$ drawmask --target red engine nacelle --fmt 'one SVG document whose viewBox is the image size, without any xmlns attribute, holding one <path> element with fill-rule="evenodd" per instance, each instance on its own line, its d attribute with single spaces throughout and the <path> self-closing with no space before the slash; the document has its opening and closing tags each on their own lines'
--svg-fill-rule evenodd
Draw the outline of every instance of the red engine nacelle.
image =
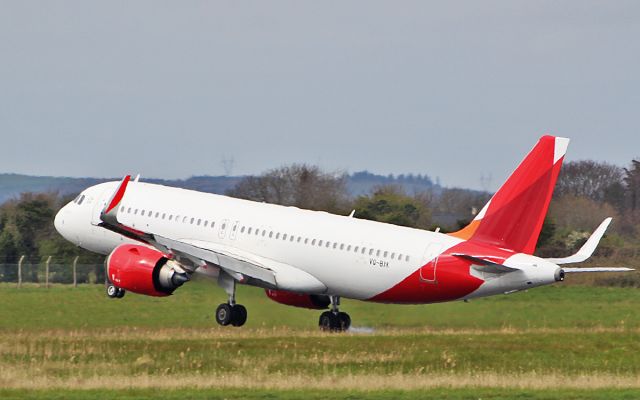
<svg viewBox="0 0 640 400">
<path fill-rule="evenodd" d="M 323 295 L 304 295 L 281 290 L 274 290 L 266 289 L 265 292 L 269 298 L 279 303 L 291 306 L 312 309 L 326 309 L 330 303 L 330 297 Z"/>
<path fill-rule="evenodd" d="M 109 280 L 117 287 L 136 293 L 152 296 L 168 296 L 176 289 L 189 280 L 189 276 L 178 264 L 166 257 L 162 252 L 145 246 L 125 244 L 114 249 L 108 257 L 106 263 Z"/>
</svg>

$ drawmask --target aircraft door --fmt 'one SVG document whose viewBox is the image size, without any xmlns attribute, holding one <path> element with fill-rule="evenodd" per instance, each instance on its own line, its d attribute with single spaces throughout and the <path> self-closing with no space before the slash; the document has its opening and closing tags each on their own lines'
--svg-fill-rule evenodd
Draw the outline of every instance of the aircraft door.
<svg viewBox="0 0 640 400">
<path fill-rule="evenodd" d="M 437 265 L 439 256 L 443 249 L 442 244 L 438 243 L 431 243 L 426 248 L 422 263 L 423 264 L 420 269 L 420 281 L 433 284 L 437 284 Z"/>
</svg>

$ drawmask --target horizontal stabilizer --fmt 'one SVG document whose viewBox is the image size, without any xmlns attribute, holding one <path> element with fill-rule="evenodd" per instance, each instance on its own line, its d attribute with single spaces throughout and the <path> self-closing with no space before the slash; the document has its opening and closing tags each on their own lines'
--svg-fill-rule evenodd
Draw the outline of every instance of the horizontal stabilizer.
<svg viewBox="0 0 640 400">
<path fill-rule="evenodd" d="M 577 263 L 585 261 L 592 255 L 612 220 L 613 219 L 609 217 L 602 222 L 585 243 L 576 253 L 570 256 L 562 258 L 547 258 L 546 260 L 559 265 L 573 263 Z"/>
<path fill-rule="evenodd" d="M 613 268 L 605 267 L 593 267 L 591 268 L 561 268 L 566 273 L 570 273 L 605 272 L 624 272 L 633 271 L 635 269 L 622 267 L 618 268 L 612 267 Z"/>
<path fill-rule="evenodd" d="M 503 264 L 494 261 L 488 256 L 481 256 L 471 255 L 460 253 L 455 253 L 451 255 L 471 261 L 475 264 L 483 266 L 482 270 L 484 271 L 496 273 L 504 273 L 509 272 L 518 271 L 519 269 L 507 266 Z"/>
</svg>

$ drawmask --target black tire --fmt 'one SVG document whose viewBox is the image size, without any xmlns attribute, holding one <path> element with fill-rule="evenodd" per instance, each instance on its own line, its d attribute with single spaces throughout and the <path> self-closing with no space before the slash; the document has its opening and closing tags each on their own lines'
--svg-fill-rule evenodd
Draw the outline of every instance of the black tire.
<svg viewBox="0 0 640 400">
<path fill-rule="evenodd" d="M 343 331 L 347 331 L 350 327 L 351 323 L 351 319 L 349 315 L 347 313 L 343 312 L 339 312 L 337 317 L 338 319 L 339 330 Z"/>
<path fill-rule="evenodd" d="M 233 314 L 232 307 L 228 304 L 224 303 L 219 305 L 216 311 L 216 322 L 222 326 L 226 326 L 230 324 L 232 320 Z"/>
<path fill-rule="evenodd" d="M 239 327 L 244 325 L 247 319 L 247 311 L 246 309 L 243 305 L 237 304 L 232 307 L 232 317 L 231 324 L 236 327 Z"/>
<path fill-rule="evenodd" d="M 121 288 L 117 288 L 116 298 L 122 298 L 124 297 L 126 292 L 125 290 Z"/>
<path fill-rule="evenodd" d="M 116 298 L 119 290 L 119 288 L 115 287 L 116 286 L 109 284 L 106 289 L 106 293 L 109 298 Z"/>
<path fill-rule="evenodd" d="M 337 316 L 333 312 L 329 311 L 325 311 L 320 315 L 319 322 L 319 326 L 322 331 L 335 331 L 338 327 L 338 321 Z"/>
</svg>

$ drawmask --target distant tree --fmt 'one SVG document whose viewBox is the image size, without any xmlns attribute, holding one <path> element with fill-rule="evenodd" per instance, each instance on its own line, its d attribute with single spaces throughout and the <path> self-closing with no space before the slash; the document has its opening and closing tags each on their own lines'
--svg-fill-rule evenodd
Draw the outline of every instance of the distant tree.
<svg viewBox="0 0 640 400">
<path fill-rule="evenodd" d="M 600 203 L 586 197 L 565 196 L 559 199 L 554 199 L 551 204 L 548 215 L 554 222 L 559 232 L 561 231 L 565 232 L 574 230 L 590 232 L 594 230 L 606 217 L 613 217 L 616 221 L 618 214 L 611 204 L 605 203 Z"/>
<path fill-rule="evenodd" d="M 491 197 L 490 193 L 473 191 L 465 189 L 453 188 L 446 188 L 448 189 L 443 189 L 437 201 L 436 208 L 439 213 L 454 214 L 462 216 L 467 216 L 472 220 L 472 211 L 478 212 L 488 201 Z"/>
<path fill-rule="evenodd" d="M 640 161 L 636 160 L 632 160 L 630 168 L 624 168 L 624 178 L 623 178 L 627 201 L 628 206 L 631 212 L 634 213 L 640 209 Z"/>
<path fill-rule="evenodd" d="M 376 189 L 372 194 L 365 196 L 360 196 L 355 203 L 355 216 L 358 218 L 366 219 L 398 225 L 426 229 L 430 227 L 431 221 L 431 215 L 427 203 L 428 197 L 423 195 L 409 196 L 404 193 L 401 188 L 394 186 L 383 186 Z"/>
<path fill-rule="evenodd" d="M 585 197 L 597 202 L 607 202 L 615 206 L 621 206 L 623 202 L 623 194 L 622 189 L 624 170 L 617 166 L 604 162 L 599 162 L 591 160 L 567 162 L 562 168 L 556 185 L 555 192 L 557 198 L 564 196 Z"/>
<path fill-rule="evenodd" d="M 547 215 L 545 219 L 538 239 L 537 246 L 539 248 L 544 246 L 550 243 L 554 237 L 556 230 L 556 224 L 553 218 Z"/>
<path fill-rule="evenodd" d="M 228 195 L 239 198 L 289 206 L 294 206 L 306 209 L 343 213 L 348 209 L 348 196 L 346 188 L 346 174 L 341 174 L 324 172 L 317 167 L 301 164 L 295 164 L 271 170 L 262 175 L 255 177 L 251 176 L 243 178 L 234 188 L 227 192 Z"/>
</svg>

